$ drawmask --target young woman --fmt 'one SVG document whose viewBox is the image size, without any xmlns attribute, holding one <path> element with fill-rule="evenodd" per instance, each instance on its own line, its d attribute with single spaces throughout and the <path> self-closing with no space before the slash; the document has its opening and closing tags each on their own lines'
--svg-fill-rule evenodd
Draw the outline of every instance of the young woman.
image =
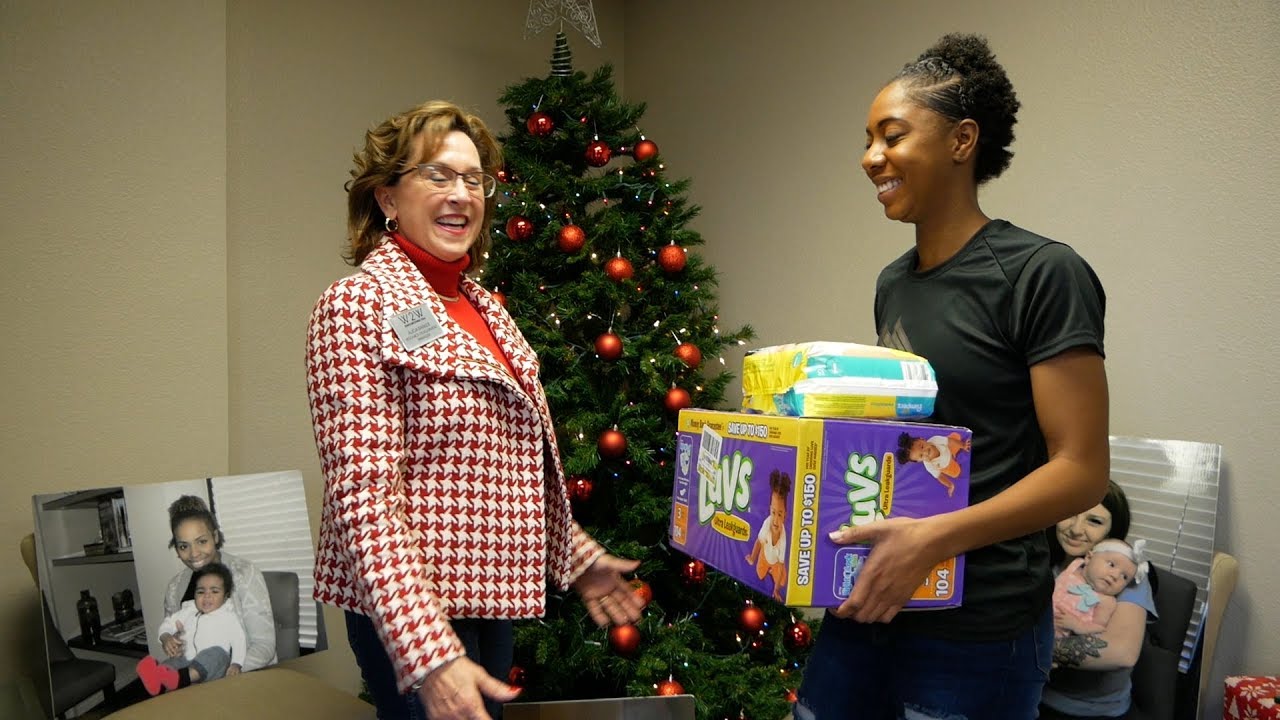
<svg viewBox="0 0 1280 720">
<path fill-rule="evenodd" d="M 1049 720 L 1091 720 L 1095 718 L 1130 718 L 1132 709 L 1132 670 L 1140 654 L 1147 622 L 1156 615 L 1153 582 L 1148 581 L 1127 588 L 1117 596 L 1117 607 L 1104 631 L 1090 634 L 1074 634 L 1054 640 L 1054 668 L 1043 694 L 1040 717 Z M 1124 490 L 1112 480 L 1100 504 L 1058 523 L 1050 540 L 1050 549 L 1055 573 L 1060 572 L 1074 559 L 1083 556 L 1105 539 L 1126 539 L 1130 524 L 1130 509 Z"/>
<path fill-rule="evenodd" d="M 1108 399 L 1103 357 L 1104 291 L 1090 267 L 1069 247 L 985 215 L 978 202 L 978 188 L 1008 168 L 1018 99 L 983 37 L 949 34 L 907 66 L 877 94 L 869 110 L 862 165 L 888 218 L 914 226 L 915 246 L 883 270 L 876 285 L 875 318 L 881 344 L 923 355 L 934 365 L 939 388 L 933 421 L 972 428 L 970 507 L 924 519 L 895 518 L 831 534 L 834 542 L 874 545 L 848 601 L 827 616 L 798 695 L 796 720 L 847 718 L 1034 718 L 1051 662 L 1053 635 L 1050 601 L 1053 586 L 1045 527 L 1094 505 L 1103 494 L 1108 473 Z M 900 614 L 903 605 L 938 561 L 966 552 L 965 605 L 953 610 Z"/>
</svg>

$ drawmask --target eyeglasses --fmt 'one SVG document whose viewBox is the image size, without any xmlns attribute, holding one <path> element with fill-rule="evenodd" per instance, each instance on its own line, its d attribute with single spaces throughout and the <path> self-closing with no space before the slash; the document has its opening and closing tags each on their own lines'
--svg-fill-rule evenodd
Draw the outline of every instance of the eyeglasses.
<svg viewBox="0 0 1280 720">
<path fill-rule="evenodd" d="M 480 172 L 458 172 L 446 166 L 430 163 L 420 163 L 400 174 L 416 173 L 419 178 L 430 183 L 433 188 L 440 191 L 447 191 L 454 187 L 459 177 L 463 179 L 464 185 L 469 193 L 487 198 L 492 196 L 496 189 L 496 180 L 493 176 Z"/>
</svg>

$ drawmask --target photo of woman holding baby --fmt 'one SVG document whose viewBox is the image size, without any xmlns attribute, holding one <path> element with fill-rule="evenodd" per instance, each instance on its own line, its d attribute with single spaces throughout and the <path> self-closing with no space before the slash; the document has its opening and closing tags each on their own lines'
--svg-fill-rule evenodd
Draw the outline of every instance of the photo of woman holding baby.
<svg viewBox="0 0 1280 720">
<path fill-rule="evenodd" d="M 1130 508 L 1123 489 L 1111 480 L 1108 491 L 1100 504 L 1084 512 L 1060 522 L 1050 534 L 1051 563 L 1056 576 L 1071 568 L 1081 569 L 1095 559 L 1093 552 L 1097 546 L 1096 560 L 1099 566 L 1105 561 L 1125 569 L 1132 563 L 1135 577 L 1127 578 L 1117 593 L 1104 628 L 1095 632 L 1056 632 L 1054 648 L 1054 667 L 1043 693 L 1039 717 L 1045 719 L 1089 720 L 1095 718 L 1129 718 L 1132 712 L 1132 670 L 1141 652 L 1148 620 L 1157 614 L 1150 582 L 1135 582 L 1141 553 L 1135 558 L 1132 545 L 1110 541 L 1126 539 L 1130 523 Z M 1073 626 L 1073 622 L 1055 612 L 1055 627 Z"/>
<path fill-rule="evenodd" d="M 203 499 L 192 495 L 184 495 L 173 502 L 169 508 L 172 537 L 170 544 L 185 567 L 170 580 L 165 592 L 163 609 L 164 617 L 174 616 L 186 602 L 196 599 L 198 570 L 213 563 L 219 563 L 229 569 L 235 590 L 226 598 L 244 629 L 247 639 L 243 665 L 228 667 L 227 675 L 253 670 L 276 663 L 276 633 L 267 586 L 261 571 L 250 561 L 223 551 L 223 538 L 216 519 Z M 185 631 L 161 632 L 159 639 L 166 656 L 172 658 L 184 656 L 187 639 Z"/>
</svg>

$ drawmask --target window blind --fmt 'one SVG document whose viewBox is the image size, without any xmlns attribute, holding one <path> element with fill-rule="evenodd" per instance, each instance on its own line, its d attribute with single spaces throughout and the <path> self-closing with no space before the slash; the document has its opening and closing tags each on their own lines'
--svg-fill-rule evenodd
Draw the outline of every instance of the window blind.
<svg viewBox="0 0 1280 720">
<path fill-rule="evenodd" d="M 1130 542 L 1143 537 L 1148 541 L 1148 559 L 1160 570 L 1168 570 L 1195 582 L 1197 590 L 1193 615 L 1184 644 L 1180 668 L 1184 673 L 1189 669 L 1205 614 L 1214 543 L 1222 449 L 1219 444 L 1112 436 L 1110 440 L 1112 477 L 1125 491 L 1131 510 Z"/>
<path fill-rule="evenodd" d="M 314 549 L 301 473 L 297 470 L 259 474 L 217 477 L 209 479 L 209 491 L 215 513 L 225 537 L 225 549 L 234 555 L 249 559 L 261 570 L 290 571 L 297 573 L 299 583 L 300 647 L 316 649 L 318 633 L 317 605 L 313 599 L 314 581 Z"/>
</svg>

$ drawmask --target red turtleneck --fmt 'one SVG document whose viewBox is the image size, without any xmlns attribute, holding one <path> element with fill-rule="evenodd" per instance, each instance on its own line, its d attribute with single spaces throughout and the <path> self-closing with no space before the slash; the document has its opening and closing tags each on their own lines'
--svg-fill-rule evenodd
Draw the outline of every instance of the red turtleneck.
<svg viewBox="0 0 1280 720">
<path fill-rule="evenodd" d="M 457 261 L 447 262 L 432 255 L 396 232 L 393 237 L 399 246 L 408 256 L 442 300 L 450 317 L 492 353 L 508 372 L 515 375 L 507 357 L 501 349 L 488 325 L 467 296 L 460 292 L 459 284 L 463 273 L 470 264 L 470 257 L 465 255 Z"/>
</svg>

